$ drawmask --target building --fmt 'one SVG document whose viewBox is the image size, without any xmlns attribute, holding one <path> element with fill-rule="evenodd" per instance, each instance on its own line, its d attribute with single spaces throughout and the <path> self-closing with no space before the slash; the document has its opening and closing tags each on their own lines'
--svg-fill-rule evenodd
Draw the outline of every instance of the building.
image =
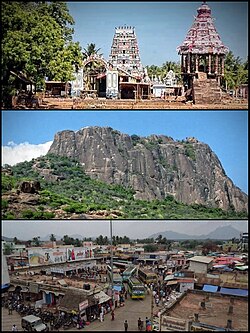
<svg viewBox="0 0 250 333">
<path fill-rule="evenodd" d="M 135 27 L 122 26 L 122 27 L 115 28 L 115 32 L 111 48 L 111 52 L 109 57 L 109 61 L 115 69 L 123 70 L 129 74 L 139 77 L 143 77 L 143 67 L 141 63 L 137 39 L 135 32 Z"/>
<path fill-rule="evenodd" d="M 10 279 L 7 264 L 5 255 L 3 255 L 3 250 L 2 253 L 2 261 L 1 281 L 1 292 L 3 292 L 7 290 L 9 288 L 10 284 Z"/>
<path fill-rule="evenodd" d="M 248 232 L 244 232 L 246 233 L 241 233 L 240 238 L 240 243 L 238 244 L 239 246 L 239 250 L 244 251 L 248 251 Z"/>
<path fill-rule="evenodd" d="M 197 11 L 198 13 L 184 41 L 177 49 L 181 57 L 181 71 L 185 88 L 186 90 L 191 89 L 191 92 L 194 102 L 199 104 L 203 102 L 210 103 L 220 102 L 221 98 L 220 83 L 221 77 L 224 77 L 224 59 L 229 50 L 222 42 L 214 24 L 214 20 L 211 15 L 211 10 L 208 5 L 204 1 Z"/>
<path fill-rule="evenodd" d="M 224 291 L 225 288 L 216 293 L 211 287 L 209 292 L 194 290 L 188 290 L 184 293 L 172 304 L 161 312 L 160 319 L 160 331 L 226 331 L 231 330 L 240 331 L 244 331 L 248 330 L 248 298 L 246 292 L 237 293 L 237 296 L 229 290 Z"/>
<path fill-rule="evenodd" d="M 190 270 L 196 273 L 207 273 L 212 267 L 213 262 L 214 258 L 205 256 L 195 256 L 189 259 L 189 270 Z"/>
</svg>

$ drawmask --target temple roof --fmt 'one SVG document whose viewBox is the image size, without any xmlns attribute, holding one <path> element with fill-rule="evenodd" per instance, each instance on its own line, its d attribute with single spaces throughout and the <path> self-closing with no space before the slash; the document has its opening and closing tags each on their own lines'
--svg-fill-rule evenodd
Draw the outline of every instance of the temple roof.
<svg viewBox="0 0 250 333">
<path fill-rule="evenodd" d="M 179 54 L 184 54 L 189 52 L 199 54 L 205 54 L 209 53 L 218 54 L 225 54 L 229 51 L 228 47 L 224 46 L 216 29 L 214 24 L 214 20 L 211 15 L 211 10 L 207 4 L 204 1 L 201 6 L 197 10 L 198 14 L 195 18 L 193 24 L 188 32 L 186 37 L 183 43 L 177 49 Z"/>
</svg>

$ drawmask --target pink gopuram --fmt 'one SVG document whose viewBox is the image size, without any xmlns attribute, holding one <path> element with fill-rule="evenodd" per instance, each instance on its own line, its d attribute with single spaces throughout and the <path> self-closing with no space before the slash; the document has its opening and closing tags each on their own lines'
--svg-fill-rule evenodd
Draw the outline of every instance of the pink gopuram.
<svg viewBox="0 0 250 333">
<path fill-rule="evenodd" d="M 229 50 L 222 42 L 214 24 L 214 20 L 211 15 L 211 10 L 207 4 L 204 1 L 197 11 L 198 13 L 183 43 L 177 48 L 178 52 L 181 56 L 181 70 L 186 88 L 191 88 L 194 77 L 198 77 L 199 72 L 205 73 L 207 78 L 217 79 L 218 83 L 220 82 L 220 78 L 224 75 L 224 59 Z"/>
</svg>

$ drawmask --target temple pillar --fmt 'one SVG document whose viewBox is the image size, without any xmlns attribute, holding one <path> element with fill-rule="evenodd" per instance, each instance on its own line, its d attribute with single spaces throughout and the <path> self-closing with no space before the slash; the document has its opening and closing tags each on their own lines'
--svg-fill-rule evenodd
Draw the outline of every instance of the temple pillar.
<svg viewBox="0 0 250 333">
<path fill-rule="evenodd" d="M 203 55 L 204 71 L 205 74 L 207 70 L 207 59 L 206 55 Z"/>
<path fill-rule="evenodd" d="M 198 54 L 195 54 L 195 72 L 198 73 L 198 69 L 199 65 L 198 60 Z"/>
<path fill-rule="evenodd" d="M 184 56 L 185 55 L 181 54 L 181 71 L 183 74 L 184 70 Z"/>
<path fill-rule="evenodd" d="M 190 71 L 190 60 L 191 56 L 190 58 L 190 52 L 188 52 L 187 59 L 187 72 L 189 75 Z"/>
<path fill-rule="evenodd" d="M 219 58 L 218 60 L 218 54 L 216 54 L 215 59 L 215 74 L 218 74 L 218 62 Z"/>
<path fill-rule="evenodd" d="M 221 64 L 221 75 L 224 76 L 224 64 L 225 60 L 223 56 L 222 55 Z"/>
<path fill-rule="evenodd" d="M 211 54 L 209 54 L 208 57 L 208 74 L 211 74 Z"/>
</svg>

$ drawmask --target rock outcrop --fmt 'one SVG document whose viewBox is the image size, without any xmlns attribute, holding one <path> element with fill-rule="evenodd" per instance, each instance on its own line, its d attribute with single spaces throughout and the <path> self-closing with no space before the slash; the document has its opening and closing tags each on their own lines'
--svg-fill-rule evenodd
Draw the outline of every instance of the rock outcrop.
<svg viewBox="0 0 250 333">
<path fill-rule="evenodd" d="M 33 194 L 38 193 L 41 189 L 40 182 L 36 181 L 23 181 L 20 185 L 20 191 L 24 193 L 29 193 Z"/>
<path fill-rule="evenodd" d="M 89 176 L 112 184 L 118 184 L 135 189 L 135 198 L 147 200 L 162 199 L 169 195 L 173 195 L 178 201 L 189 204 L 195 203 L 205 205 L 209 207 L 217 207 L 225 210 L 234 209 L 238 211 L 248 211 L 248 196 L 235 186 L 227 176 L 218 158 L 208 145 L 192 137 L 182 141 L 174 141 L 173 138 L 162 135 L 154 135 L 144 138 L 134 135 L 130 136 L 119 132 L 109 127 L 86 127 L 76 131 L 65 130 L 57 133 L 48 153 L 74 158 L 79 161 Z"/>
</svg>

